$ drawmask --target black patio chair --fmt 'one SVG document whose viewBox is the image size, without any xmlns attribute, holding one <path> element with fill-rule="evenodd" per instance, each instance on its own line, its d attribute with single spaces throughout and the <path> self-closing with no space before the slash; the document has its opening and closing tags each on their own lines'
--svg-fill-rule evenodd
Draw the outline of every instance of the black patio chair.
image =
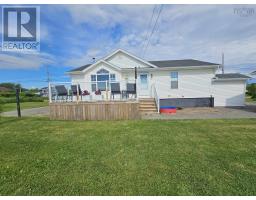
<svg viewBox="0 0 256 200">
<path fill-rule="evenodd" d="M 121 96 L 120 83 L 111 83 L 111 94 L 114 100 L 114 96 L 117 94 L 119 94 L 121 98 Z"/>
<path fill-rule="evenodd" d="M 127 83 L 126 88 L 127 89 L 126 94 L 128 97 L 129 99 L 129 94 L 134 95 L 136 98 L 136 84 L 134 83 Z"/>
<path fill-rule="evenodd" d="M 79 84 L 78 85 L 78 91 L 77 89 L 77 85 L 71 85 L 72 99 L 73 101 L 73 96 L 77 96 L 77 91 L 78 93 L 78 94 L 82 100 L 82 91 Z"/>
<path fill-rule="evenodd" d="M 57 85 L 55 86 L 56 92 L 56 96 L 57 100 L 61 100 L 59 99 L 63 100 L 67 100 L 68 98 L 68 92 L 64 85 Z"/>
</svg>

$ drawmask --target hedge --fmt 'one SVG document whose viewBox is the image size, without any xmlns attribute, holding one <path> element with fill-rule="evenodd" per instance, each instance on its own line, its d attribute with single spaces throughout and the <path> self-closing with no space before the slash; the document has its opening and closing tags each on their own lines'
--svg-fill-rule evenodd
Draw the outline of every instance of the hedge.
<svg viewBox="0 0 256 200">
<path fill-rule="evenodd" d="M 40 97 L 20 97 L 20 102 L 43 102 L 44 100 L 44 98 Z M 6 98 L 0 97 L 0 103 L 15 103 L 16 101 L 16 97 L 10 97 Z"/>
</svg>

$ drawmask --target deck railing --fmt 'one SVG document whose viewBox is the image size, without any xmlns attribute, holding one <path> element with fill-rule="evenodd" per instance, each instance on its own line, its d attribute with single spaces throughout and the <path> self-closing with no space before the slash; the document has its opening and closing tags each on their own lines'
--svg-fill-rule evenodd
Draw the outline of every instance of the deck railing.
<svg viewBox="0 0 256 200">
<path fill-rule="evenodd" d="M 157 93 L 157 92 L 154 82 L 151 86 L 151 93 L 152 97 L 156 100 L 155 101 L 157 107 L 157 111 L 159 114 L 160 110 L 160 99 Z"/>
<path fill-rule="evenodd" d="M 125 101 L 130 100 L 137 100 L 137 87 L 134 81 L 130 80 L 128 81 L 95 81 L 87 82 L 83 81 L 65 82 L 50 82 L 48 87 L 49 87 L 49 103 L 56 102 L 70 102 L 91 101 L 111 101 L 116 100 L 120 101 L 125 100 Z M 129 88 L 128 84 L 135 86 L 134 91 Z M 115 86 L 117 88 L 110 88 Z"/>
</svg>

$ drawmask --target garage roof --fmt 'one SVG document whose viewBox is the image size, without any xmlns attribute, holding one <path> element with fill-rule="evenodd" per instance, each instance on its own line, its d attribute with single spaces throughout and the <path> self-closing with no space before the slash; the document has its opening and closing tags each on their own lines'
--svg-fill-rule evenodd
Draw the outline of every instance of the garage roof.
<svg viewBox="0 0 256 200">
<path fill-rule="evenodd" d="M 251 78 L 251 77 L 238 73 L 228 73 L 224 74 L 218 74 L 214 75 L 217 77 L 215 78 L 222 79 L 246 79 Z"/>
</svg>

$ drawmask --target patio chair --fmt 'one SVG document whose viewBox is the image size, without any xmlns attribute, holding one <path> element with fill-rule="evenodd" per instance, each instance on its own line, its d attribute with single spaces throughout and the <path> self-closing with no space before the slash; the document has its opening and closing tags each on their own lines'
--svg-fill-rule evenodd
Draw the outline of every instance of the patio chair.
<svg viewBox="0 0 256 200">
<path fill-rule="evenodd" d="M 129 99 L 129 94 L 134 95 L 136 98 L 136 84 L 134 83 L 127 83 L 126 88 L 127 89 L 126 94 L 128 97 Z"/>
<path fill-rule="evenodd" d="M 78 85 L 78 90 L 77 89 L 77 85 L 71 85 L 72 96 L 72 100 L 73 100 L 73 96 L 77 96 L 77 90 L 78 92 L 78 94 L 82 100 L 82 91 L 79 84 Z"/>
<path fill-rule="evenodd" d="M 56 96 L 57 100 L 61 100 L 59 99 L 63 100 L 66 100 L 67 102 L 68 98 L 68 92 L 64 85 L 56 85 L 55 88 L 56 92 Z"/>
<path fill-rule="evenodd" d="M 115 98 L 113 97 L 117 94 L 119 94 L 121 99 L 121 96 L 120 83 L 111 83 L 111 94 L 113 99 Z"/>
</svg>

